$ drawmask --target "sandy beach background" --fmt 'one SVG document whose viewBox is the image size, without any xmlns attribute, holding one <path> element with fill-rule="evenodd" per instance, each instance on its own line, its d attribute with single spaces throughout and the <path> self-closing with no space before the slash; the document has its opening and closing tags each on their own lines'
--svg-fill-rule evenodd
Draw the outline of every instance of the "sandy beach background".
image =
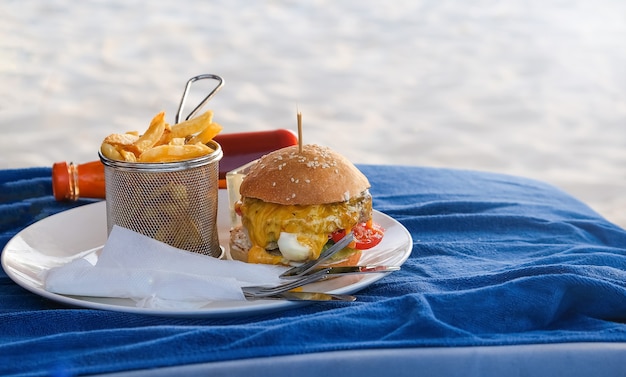
<svg viewBox="0 0 626 377">
<path fill-rule="evenodd" d="M 164 109 L 172 123 L 186 80 L 196 74 L 211 73 L 222 76 L 227 84 L 209 105 L 227 132 L 296 127 L 296 107 L 303 113 L 305 142 L 326 144 L 358 163 L 417 165 L 479 170 L 524 176 L 552 183 L 583 201 L 615 223 L 626 228 L 626 2 L 618 0 L 572 0 L 448 1 L 444 0 L 344 1 L 152 1 L 143 3 L 126 1 L 4 0 L 0 8 L 0 169 L 50 165 L 56 161 L 94 161 L 101 140 L 110 133 L 145 129 L 153 115 Z M 201 83 L 193 88 L 194 93 L 207 93 Z"/>
</svg>

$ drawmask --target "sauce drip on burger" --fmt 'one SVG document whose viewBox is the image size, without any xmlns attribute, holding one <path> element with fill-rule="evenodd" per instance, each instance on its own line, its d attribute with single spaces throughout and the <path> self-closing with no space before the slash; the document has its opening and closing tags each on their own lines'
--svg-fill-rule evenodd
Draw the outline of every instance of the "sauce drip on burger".
<svg viewBox="0 0 626 377">
<path fill-rule="evenodd" d="M 339 254 L 331 264 L 356 265 L 360 258 L 361 250 L 375 246 L 383 237 L 384 230 L 372 221 L 372 199 L 369 191 L 370 185 L 368 179 L 346 158 L 326 147 L 315 145 L 304 145 L 301 152 L 298 146 L 290 146 L 265 155 L 253 166 L 243 180 L 240 189 L 241 200 L 236 204 L 236 211 L 242 220 L 242 226 L 231 230 L 231 257 L 251 263 L 279 264 L 290 265 L 317 259 L 324 248 L 341 239 L 346 232 L 353 231 L 356 240 Z"/>
</svg>

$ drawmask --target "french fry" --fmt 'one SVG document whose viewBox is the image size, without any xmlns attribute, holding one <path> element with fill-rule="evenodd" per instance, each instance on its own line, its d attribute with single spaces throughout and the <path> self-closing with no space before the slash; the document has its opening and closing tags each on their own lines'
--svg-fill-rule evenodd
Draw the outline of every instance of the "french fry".
<svg viewBox="0 0 626 377">
<path fill-rule="evenodd" d="M 124 160 L 124 158 L 117 149 L 113 145 L 106 142 L 101 143 L 101 150 L 100 148 L 102 155 L 103 155 L 109 159 L 114 160 Z"/>
<path fill-rule="evenodd" d="M 185 145 L 186 143 L 186 142 L 185 138 L 179 137 L 181 138 L 172 138 L 167 145 Z"/>
<path fill-rule="evenodd" d="M 127 146 L 131 145 L 136 142 L 140 136 L 129 133 L 124 134 L 112 134 L 106 137 L 103 142 L 115 146 Z"/>
<path fill-rule="evenodd" d="M 208 143 L 211 140 L 224 128 L 217 123 L 210 123 L 205 129 L 198 134 L 193 137 L 189 140 L 188 144 L 195 144 L 199 143 L 204 144 Z"/>
<path fill-rule="evenodd" d="M 172 137 L 171 132 L 171 126 L 167 123 L 165 123 L 165 128 L 162 135 L 160 139 L 156 144 L 157 145 L 163 145 L 167 144 L 171 141 Z"/>
<path fill-rule="evenodd" d="M 149 149 L 140 155 L 137 162 L 169 162 L 185 160 L 199 157 L 214 152 L 211 148 L 203 144 L 194 144 L 192 145 L 187 144 L 183 145 L 167 145 L 157 146 Z"/>
<path fill-rule="evenodd" d="M 161 138 L 163 134 L 165 127 L 165 113 L 161 112 L 154 117 L 147 131 L 136 141 L 133 144 L 136 149 L 135 154 L 139 155 L 148 149 L 153 147 Z"/>
<path fill-rule="evenodd" d="M 135 153 L 122 149 L 118 151 L 121 155 L 124 161 L 131 162 L 137 162 L 137 158 Z"/>
<path fill-rule="evenodd" d="M 186 137 L 197 133 L 202 131 L 212 122 L 213 112 L 209 110 L 197 117 L 179 123 L 172 126 L 172 138 L 181 137 Z"/>
</svg>

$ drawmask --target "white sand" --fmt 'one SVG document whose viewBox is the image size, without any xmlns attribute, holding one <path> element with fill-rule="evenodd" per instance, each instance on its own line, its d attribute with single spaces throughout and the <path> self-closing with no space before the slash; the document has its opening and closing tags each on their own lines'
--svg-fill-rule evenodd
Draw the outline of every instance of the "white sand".
<svg viewBox="0 0 626 377">
<path fill-rule="evenodd" d="M 128 1 L 63 1 L 7 0 L 0 7 L 0 168 L 47 166 L 59 160 L 94 161 L 101 139 L 109 133 L 145 128 L 153 115 L 164 109 L 172 123 L 185 82 L 197 73 L 215 73 L 225 78 L 227 84 L 209 106 L 228 132 L 296 127 L 296 106 L 304 113 L 305 141 L 326 144 L 359 163 L 427 165 L 508 173 L 547 181 L 567 191 L 623 227 L 626 221 L 626 2 L 613 0 L 417 1 L 267 1 L 150 1 L 139 7 Z M 194 92 L 202 95 L 208 90 L 199 83 Z"/>
</svg>

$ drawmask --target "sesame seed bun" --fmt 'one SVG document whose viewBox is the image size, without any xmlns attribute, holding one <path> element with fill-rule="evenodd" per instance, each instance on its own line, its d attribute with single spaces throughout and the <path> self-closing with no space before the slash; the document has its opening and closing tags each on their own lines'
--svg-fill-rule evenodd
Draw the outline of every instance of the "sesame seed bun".
<svg viewBox="0 0 626 377">
<path fill-rule="evenodd" d="M 311 144 L 302 146 L 302 153 L 297 146 L 291 146 L 270 153 L 260 158 L 245 177 L 240 187 L 240 194 L 244 197 L 260 199 L 266 202 L 287 205 L 310 205 L 343 202 L 360 195 L 371 186 L 368 179 L 346 158 L 326 147 Z"/>
</svg>

